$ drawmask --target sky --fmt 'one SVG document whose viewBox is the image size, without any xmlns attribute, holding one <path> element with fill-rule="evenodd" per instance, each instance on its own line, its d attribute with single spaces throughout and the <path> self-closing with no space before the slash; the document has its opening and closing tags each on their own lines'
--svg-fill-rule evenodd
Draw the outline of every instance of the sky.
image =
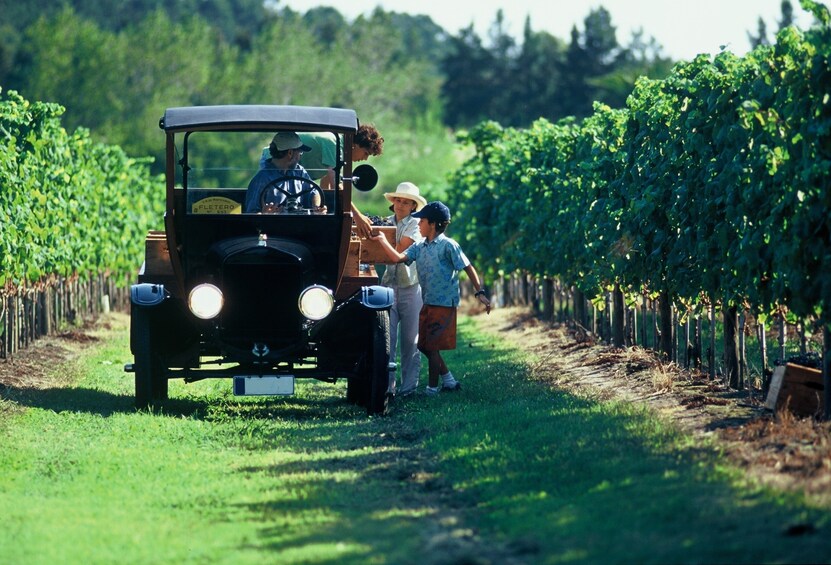
<svg viewBox="0 0 831 565">
<path fill-rule="evenodd" d="M 454 36 L 459 30 L 473 24 L 478 35 L 484 40 L 498 10 L 502 8 L 509 32 L 520 39 L 527 15 L 531 17 L 531 28 L 536 31 L 545 31 L 568 42 L 573 25 L 582 31 L 584 19 L 592 9 L 602 6 L 611 14 L 612 25 L 616 27 L 618 44 L 628 45 L 634 30 L 643 29 L 644 38 L 653 37 L 663 48 L 662 54 L 676 60 L 690 60 L 700 53 L 717 54 L 723 46 L 741 56 L 750 49 L 747 32 L 756 33 L 759 16 L 764 18 L 771 41 L 781 18 L 780 0 L 474 0 L 281 0 L 277 3 L 302 13 L 315 6 L 332 6 L 351 21 L 361 14 L 369 14 L 379 5 L 386 11 L 428 15 L 437 24 Z M 791 0 L 798 26 L 804 29 L 810 26 L 813 18 L 800 7 L 798 0 Z"/>
</svg>

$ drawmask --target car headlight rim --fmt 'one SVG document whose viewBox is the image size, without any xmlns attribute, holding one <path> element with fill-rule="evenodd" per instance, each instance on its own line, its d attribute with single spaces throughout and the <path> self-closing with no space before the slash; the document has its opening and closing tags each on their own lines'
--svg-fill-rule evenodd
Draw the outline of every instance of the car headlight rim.
<svg viewBox="0 0 831 565">
<path fill-rule="evenodd" d="M 303 316 L 312 321 L 318 321 L 324 319 L 330 314 L 334 307 L 334 298 L 332 290 L 322 285 L 311 285 L 302 291 L 298 299 L 298 306 L 300 311 Z"/>
<path fill-rule="evenodd" d="M 190 291 L 188 299 L 188 305 L 191 312 L 200 319 L 209 320 L 218 316 L 221 311 L 224 304 L 224 297 L 221 290 L 213 284 L 207 283 L 203 283 L 196 286 Z"/>
</svg>

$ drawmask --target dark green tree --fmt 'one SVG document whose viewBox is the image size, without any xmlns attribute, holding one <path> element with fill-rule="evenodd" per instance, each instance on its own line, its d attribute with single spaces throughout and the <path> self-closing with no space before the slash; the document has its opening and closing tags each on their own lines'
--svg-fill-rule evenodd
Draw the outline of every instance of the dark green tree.
<svg viewBox="0 0 831 565">
<path fill-rule="evenodd" d="M 448 33 L 428 16 L 391 12 L 390 21 L 395 31 L 399 36 L 403 51 L 408 59 L 419 60 L 434 67 L 437 73 L 440 72 L 440 62 L 447 52 Z"/>
<path fill-rule="evenodd" d="M 767 26 L 763 18 L 759 16 L 757 23 L 757 30 L 755 35 L 749 31 L 747 34 L 752 50 L 760 46 L 765 46 L 770 44 L 767 35 Z"/>
<path fill-rule="evenodd" d="M 123 71 L 127 53 L 115 34 L 76 14 L 72 8 L 67 7 L 48 17 L 41 17 L 25 30 L 16 58 L 14 71 L 9 78 L 9 88 L 18 90 L 28 99 L 59 103 L 66 108 L 64 123 L 69 130 L 82 126 L 92 129 L 100 128 L 110 115 L 124 115 L 120 87 L 123 83 Z"/>
<path fill-rule="evenodd" d="M 560 75 L 566 48 L 562 41 L 545 32 L 536 32 L 531 29 L 530 17 L 525 20 L 522 44 L 513 67 L 511 100 L 513 101 L 509 118 L 504 123 L 514 126 L 527 126 L 537 119 L 543 117 L 553 121 L 563 115 L 563 109 L 557 94 L 561 81 Z"/>
<path fill-rule="evenodd" d="M 516 71 L 515 65 L 516 59 L 516 42 L 507 29 L 507 23 L 504 16 L 504 12 L 500 9 L 496 14 L 488 33 L 489 46 L 492 62 L 492 67 L 490 71 L 491 82 L 490 86 L 491 94 L 488 111 L 488 115 L 495 117 L 504 123 L 514 122 L 513 117 L 517 103 L 522 99 L 517 98 Z"/>
<path fill-rule="evenodd" d="M 592 77 L 604 75 L 610 71 L 617 63 L 621 48 L 616 37 L 616 28 L 612 24 L 611 15 L 603 6 L 592 9 L 584 21 L 584 29 L 582 41 L 587 66 L 586 75 Z"/>
<path fill-rule="evenodd" d="M 614 108 L 621 108 L 625 106 L 626 100 L 634 88 L 635 83 L 639 77 L 645 77 L 659 79 L 668 75 L 673 65 L 673 61 L 662 55 L 662 48 L 652 36 L 645 40 L 643 30 L 639 29 L 633 32 L 630 43 L 619 51 L 615 63 L 607 74 L 597 77 L 588 79 L 590 85 L 596 89 L 596 99 Z"/>
<path fill-rule="evenodd" d="M 484 45 L 471 25 L 459 31 L 459 35 L 450 37 L 449 52 L 442 62 L 442 69 L 445 79 L 441 92 L 445 102 L 445 123 L 454 127 L 473 125 L 490 116 L 490 102 L 492 97 L 494 56 Z"/>
<path fill-rule="evenodd" d="M 570 41 L 566 50 L 565 57 L 561 62 L 559 74 L 561 78 L 561 83 L 557 93 L 562 107 L 563 115 L 568 115 L 582 117 L 590 113 L 593 93 L 587 82 L 589 77 L 588 68 L 590 67 L 589 56 L 582 44 L 580 32 L 577 27 L 573 25 L 570 36 Z"/>
<path fill-rule="evenodd" d="M 781 14 L 781 18 L 778 24 L 778 30 L 781 30 L 795 23 L 794 11 L 792 3 L 788 0 L 782 0 L 780 7 Z"/>
<path fill-rule="evenodd" d="M 324 46 L 328 47 L 335 43 L 341 35 L 346 31 L 348 24 L 342 14 L 332 7 L 326 6 L 320 6 L 308 10 L 302 17 L 302 22 Z"/>
</svg>

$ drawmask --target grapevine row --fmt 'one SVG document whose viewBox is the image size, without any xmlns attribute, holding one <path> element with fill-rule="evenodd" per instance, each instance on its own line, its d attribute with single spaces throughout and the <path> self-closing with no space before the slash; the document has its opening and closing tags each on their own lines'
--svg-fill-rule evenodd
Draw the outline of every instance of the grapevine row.
<svg viewBox="0 0 831 565">
<path fill-rule="evenodd" d="M 0 358 L 9 357 L 41 336 L 53 333 L 66 323 L 97 314 L 110 305 L 122 309 L 127 308 L 126 287 L 142 260 L 144 235 L 162 215 L 162 179 L 150 177 L 148 160 L 130 158 L 120 148 L 93 141 L 86 129 L 68 133 L 61 125 L 60 117 L 64 109 L 56 104 L 27 101 L 15 92 L 0 93 Z"/>
<path fill-rule="evenodd" d="M 819 24 L 805 32 L 792 27 L 779 32 L 775 45 L 758 48 L 741 58 L 727 51 L 677 65 L 665 80 L 640 79 L 623 110 L 598 104 L 586 120 L 538 121 L 527 129 L 506 128 L 486 121 L 462 137 L 476 152 L 452 177 L 449 198 L 457 223 L 464 225 L 466 252 L 493 275 L 522 271 L 571 282 L 592 298 L 616 286 L 631 296 L 662 294 L 689 312 L 704 309 L 711 300 L 728 307 L 748 307 L 761 318 L 783 306 L 796 316 L 829 319 L 831 308 L 831 23 L 828 10 L 816 2 L 802 1 L 816 16 Z"/>
<path fill-rule="evenodd" d="M 60 117 L 64 109 L 57 104 L 27 101 L 14 91 L 0 94 L 0 293 L 11 295 L 27 288 L 48 285 L 58 277 L 87 279 L 100 273 L 125 274 L 135 272 L 142 259 L 145 233 L 162 218 L 161 180 L 150 176 L 147 159 L 131 159 L 119 147 L 106 145 L 92 140 L 88 131 L 81 129 L 69 134 L 61 125 Z"/>
</svg>

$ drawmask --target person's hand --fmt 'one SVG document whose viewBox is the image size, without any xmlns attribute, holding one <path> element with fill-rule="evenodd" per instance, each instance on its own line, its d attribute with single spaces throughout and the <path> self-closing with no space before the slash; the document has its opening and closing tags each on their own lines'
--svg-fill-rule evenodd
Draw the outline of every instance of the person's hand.
<svg viewBox="0 0 831 565">
<path fill-rule="evenodd" d="M 479 302 L 485 305 L 487 315 L 488 314 L 489 314 L 491 310 L 491 303 L 489 299 L 483 294 L 481 294 L 477 297 L 479 301 Z"/>
<path fill-rule="evenodd" d="M 369 219 L 366 216 L 359 212 L 353 211 L 353 219 L 356 227 L 356 231 L 359 237 L 364 238 L 369 238 L 372 236 L 371 223 Z"/>
</svg>

